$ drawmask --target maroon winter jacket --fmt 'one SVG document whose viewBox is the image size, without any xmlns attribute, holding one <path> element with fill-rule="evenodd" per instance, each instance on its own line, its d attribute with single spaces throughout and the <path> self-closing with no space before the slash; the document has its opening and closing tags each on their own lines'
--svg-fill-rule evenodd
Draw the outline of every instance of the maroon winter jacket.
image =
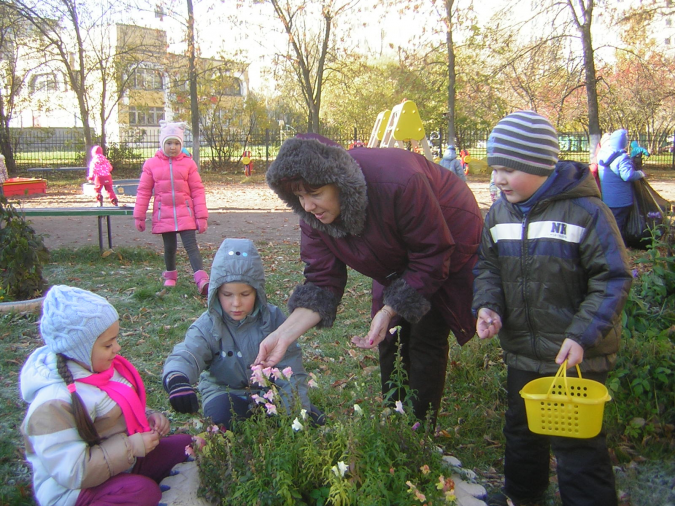
<svg viewBox="0 0 675 506">
<path fill-rule="evenodd" d="M 392 305 L 387 298 L 387 288 L 398 280 L 402 280 L 441 312 L 461 345 L 475 335 L 475 321 L 471 312 L 473 274 L 483 223 L 482 214 L 470 188 L 454 174 L 431 162 L 422 156 L 399 148 L 359 148 L 343 152 L 358 164 L 353 174 L 348 171 L 346 176 L 339 167 L 350 164 L 339 152 L 340 161 L 331 160 L 336 148 L 329 148 L 335 150 L 325 155 L 326 164 L 314 163 L 305 166 L 312 167 L 302 176 L 312 184 L 311 177 L 337 184 L 340 189 L 341 216 L 345 222 L 336 226 L 343 229 L 338 233 L 321 223 L 299 206 L 297 197 L 279 191 L 284 180 L 302 173 L 302 154 L 289 153 L 285 164 L 283 152 L 268 172 L 267 182 L 301 217 L 301 255 L 306 264 L 305 273 L 306 283 L 331 291 L 337 302 L 342 298 L 347 279 L 347 266 L 373 279 L 373 315 L 382 307 L 385 299 L 404 318 L 414 321 L 423 315 L 411 314 L 418 310 Z M 358 189 L 365 178 L 365 193 Z M 300 304 L 313 309 L 310 304 Z"/>
</svg>

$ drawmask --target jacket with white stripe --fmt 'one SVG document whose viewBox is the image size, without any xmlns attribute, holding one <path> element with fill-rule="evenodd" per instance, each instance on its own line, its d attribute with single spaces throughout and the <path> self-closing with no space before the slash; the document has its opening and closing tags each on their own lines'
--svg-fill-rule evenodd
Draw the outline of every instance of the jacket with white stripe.
<svg viewBox="0 0 675 506">
<path fill-rule="evenodd" d="M 612 368 L 616 360 L 621 334 L 621 315 L 632 281 L 625 248 L 611 211 L 602 203 L 597 186 L 586 164 L 562 161 L 555 166 L 556 178 L 525 215 L 518 207 L 501 198 L 491 208 L 486 217 L 475 273 L 473 311 L 488 307 L 499 314 L 503 324 L 499 337 L 507 365 L 518 369 L 546 374 L 556 373 L 555 357 L 567 337 L 579 343 L 585 350 L 581 371 L 605 372 Z"/>
</svg>

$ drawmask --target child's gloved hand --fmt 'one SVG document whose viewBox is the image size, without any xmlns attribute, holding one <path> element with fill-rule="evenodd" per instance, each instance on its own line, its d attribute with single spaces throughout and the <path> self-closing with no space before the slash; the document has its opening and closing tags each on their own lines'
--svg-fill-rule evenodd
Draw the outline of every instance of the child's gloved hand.
<svg viewBox="0 0 675 506">
<path fill-rule="evenodd" d="M 206 219 L 197 219 L 196 221 L 198 229 L 198 233 L 200 234 L 204 233 L 207 229 L 208 228 L 207 221 Z"/>
<path fill-rule="evenodd" d="M 173 374 L 165 384 L 165 388 L 169 395 L 169 401 L 174 410 L 180 413 L 196 413 L 199 409 L 198 399 L 194 389 L 190 384 L 188 378 L 181 374 Z"/>
<path fill-rule="evenodd" d="M 135 219 L 135 223 L 136 229 L 140 232 L 144 232 L 146 227 L 145 226 L 145 220 L 137 218 Z"/>
</svg>

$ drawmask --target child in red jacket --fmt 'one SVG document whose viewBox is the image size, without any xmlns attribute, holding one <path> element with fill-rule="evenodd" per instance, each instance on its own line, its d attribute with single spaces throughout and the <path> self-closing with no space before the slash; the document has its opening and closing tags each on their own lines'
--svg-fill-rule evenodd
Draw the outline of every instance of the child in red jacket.
<svg viewBox="0 0 675 506">
<path fill-rule="evenodd" d="M 179 233 L 194 273 L 194 279 L 200 293 L 205 296 L 208 292 L 209 277 L 203 266 L 195 232 L 204 233 L 207 229 L 208 212 L 205 199 L 205 191 L 197 166 L 192 158 L 182 152 L 185 122 L 176 123 L 160 121 L 160 148 L 153 157 L 147 160 L 144 165 L 138 187 L 134 215 L 136 228 L 142 233 L 145 229 L 146 211 L 153 196 L 152 223 L 152 234 L 162 234 L 164 245 L 164 255 L 166 270 L 163 274 L 164 286 L 171 287 L 175 286 L 177 278 L 176 262 L 177 238 Z"/>
<path fill-rule="evenodd" d="M 91 158 L 89 164 L 88 181 L 94 182 L 94 188 L 96 192 L 96 199 L 102 205 L 103 201 L 103 197 L 101 192 L 102 188 L 105 188 L 109 196 L 111 202 L 113 206 L 118 206 L 118 200 L 113 188 L 113 183 L 111 175 L 113 168 L 110 162 L 105 156 L 101 147 L 95 144 L 91 149 Z"/>
</svg>

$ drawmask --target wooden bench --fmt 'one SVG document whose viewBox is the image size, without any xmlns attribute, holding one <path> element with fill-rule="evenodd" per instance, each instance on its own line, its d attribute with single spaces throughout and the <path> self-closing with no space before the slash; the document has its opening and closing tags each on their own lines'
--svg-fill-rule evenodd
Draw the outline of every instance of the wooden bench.
<svg viewBox="0 0 675 506">
<path fill-rule="evenodd" d="M 103 228 L 102 224 L 105 218 L 107 230 L 108 246 L 112 250 L 112 237 L 110 219 L 112 215 L 133 215 L 134 210 L 134 206 L 108 207 L 83 207 L 61 208 L 22 208 L 18 211 L 27 217 L 36 216 L 42 216 L 46 217 L 55 216 L 96 216 L 98 223 L 99 245 L 101 253 L 104 251 L 103 244 Z"/>
</svg>

